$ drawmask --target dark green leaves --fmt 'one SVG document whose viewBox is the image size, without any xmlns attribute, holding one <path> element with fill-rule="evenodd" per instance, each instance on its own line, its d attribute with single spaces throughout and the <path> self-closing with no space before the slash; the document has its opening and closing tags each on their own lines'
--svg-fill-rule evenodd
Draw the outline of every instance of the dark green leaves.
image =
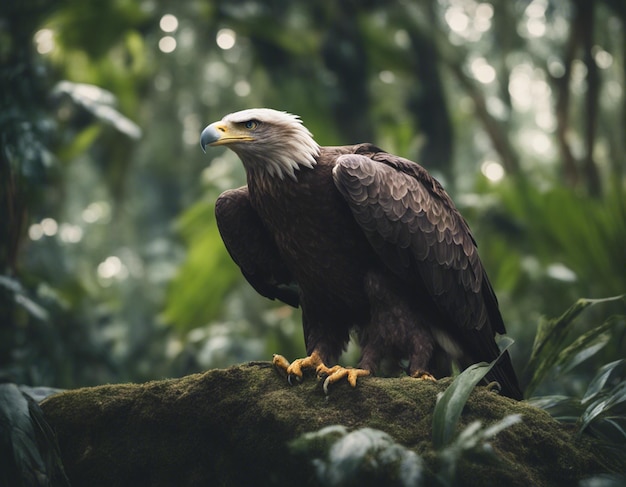
<svg viewBox="0 0 626 487">
<path fill-rule="evenodd" d="M 578 423 L 578 435 L 588 433 L 603 441 L 600 444 L 604 454 L 620 461 L 626 460 L 623 447 L 626 442 L 626 359 L 619 359 L 611 362 L 600 368 L 582 396 L 557 395 L 534 398 L 530 401 L 533 405 L 545 409 L 554 417 L 565 422 Z M 531 382 L 526 391 L 532 392 L 551 370 L 555 369 L 560 373 L 569 372 L 602 349 L 615 337 L 619 336 L 616 332 L 626 321 L 624 316 L 611 316 L 602 323 L 583 334 L 565 347 L 565 342 L 573 321 L 587 308 L 595 304 L 621 300 L 623 296 L 595 300 L 581 299 L 565 312 L 561 317 L 551 320 L 544 320 L 540 323 L 528 368 L 533 373 Z"/>
<path fill-rule="evenodd" d="M 240 271 L 232 261 L 222 243 L 215 221 L 213 201 L 201 200 L 185 212 L 178 222 L 178 228 L 189 245 L 186 261 L 180 268 L 170 287 L 167 305 L 164 311 L 164 318 L 166 322 L 174 324 L 179 330 L 186 330 L 203 325 L 216 317 L 225 296 L 240 275 Z"/>
<path fill-rule="evenodd" d="M 68 80 L 63 80 L 56 85 L 53 91 L 53 95 L 58 96 L 63 94 L 68 96 L 72 101 L 92 114 L 98 119 L 112 126 L 122 133 L 133 139 L 139 139 L 142 133 L 141 129 L 137 124 L 126 117 L 115 108 L 117 101 L 115 96 L 110 92 L 98 86 L 90 84 L 69 82 Z"/>
<path fill-rule="evenodd" d="M 62 465 L 56 439 L 52 430 L 45 420 L 41 410 L 35 401 L 25 394 L 14 384 L 0 384 L 0 452 L 2 460 L 2 467 L 0 471 L 0 485 L 32 487 L 42 486 L 55 487 L 68 487 L 69 483 Z"/>
<path fill-rule="evenodd" d="M 5 291 L 13 299 L 16 304 L 26 310 L 33 317 L 42 321 L 47 321 L 49 317 L 47 310 L 41 306 L 30 297 L 19 281 L 5 275 L 0 275 L 0 291 Z"/>
<path fill-rule="evenodd" d="M 561 421 L 571 423 L 579 423 L 578 435 L 587 432 L 598 438 L 605 440 L 609 444 L 619 445 L 626 443 L 626 359 L 621 359 L 605 365 L 597 373 L 588 386 L 582 399 L 563 395 L 557 396 L 546 396 L 535 398 L 529 401 L 535 406 L 547 410 L 552 416 Z"/>
<path fill-rule="evenodd" d="M 440 463 L 440 469 L 437 475 L 439 483 L 446 486 L 459 485 L 457 477 L 457 467 L 461 459 L 471 452 L 478 457 L 483 457 L 485 461 L 494 461 L 495 456 L 489 441 L 501 431 L 521 421 L 521 416 L 517 414 L 509 415 L 489 426 L 484 427 L 480 421 L 475 421 L 470 424 L 457 435 L 458 424 L 467 400 L 477 384 L 481 381 L 496 363 L 497 359 L 492 362 L 475 364 L 469 367 L 456 377 L 454 381 L 439 397 L 433 413 L 433 425 L 432 430 L 433 446 L 439 451 Z M 501 342 L 501 355 L 513 344 L 513 339 L 506 337 Z"/>
<path fill-rule="evenodd" d="M 593 428 L 596 435 L 615 443 L 626 443 L 626 359 L 622 359 L 603 366 L 590 384 L 580 404 L 587 407 L 580 418 L 579 435 L 588 428 Z"/>
<path fill-rule="evenodd" d="M 532 375 L 530 382 L 526 388 L 526 394 L 530 395 L 553 367 L 570 363 L 569 369 L 578 364 L 599 350 L 609 339 L 607 332 L 616 322 L 611 319 L 586 333 L 576 340 L 569 346 L 565 346 L 566 341 L 573 322 L 583 311 L 595 304 L 621 300 L 624 296 L 618 296 L 602 299 L 580 299 L 559 317 L 555 319 L 541 319 L 535 338 L 530 359 L 526 368 Z"/>
<path fill-rule="evenodd" d="M 451 442 L 455 434 L 458 422 L 468 398 L 474 388 L 486 375 L 496 363 L 498 359 L 488 364 L 483 362 L 469 367 L 456 377 L 456 378 L 441 396 L 438 401 L 433 414 L 433 443 L 436 449 L 441 449 Z M 513 342 L 511 338 L 505 338 L 503 341 L 502 353 L 508 349 Z"/>
<path fill-rule="evenodd" d="M 374 486 L 381 485 L 411 487 L 423 486 L 424 469 L 423 460 L 416 453 L 397 443 L 385 432 L 370 428 L 364 428 L 350 432 L 344 426 L 336 425 L 324 428 L 316 432 L 308 433 L 295 440 L 291 445 L 292 450 L 313 458 L 312 462 L 321 485 L 330 486 Z"/>
<path fill-rule="evenodd" d="M 502 431 L 522 421 L 520 414 L 506 415 L 502 420 L 484 428 L 480 421 L 474 421 L 461 431 L 457 437 L 439 453 L 440 467 L 437 477 L 440 484 L 444 486 L 456 486 L 465 484 L 464 480 L 457 478 L 457 468 L 462 458 L 471 454 L 473 462 L 480 458 L 486 463 L 492 463 L 498 459 L 489 441 Z"/>
</svg>

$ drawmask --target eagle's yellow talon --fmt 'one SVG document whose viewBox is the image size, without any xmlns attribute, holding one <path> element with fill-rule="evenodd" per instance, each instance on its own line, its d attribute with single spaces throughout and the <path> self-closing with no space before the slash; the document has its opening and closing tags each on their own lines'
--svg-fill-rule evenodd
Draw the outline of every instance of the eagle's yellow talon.
<svg viewBox="0 0 626 487">
<path fill-rule="evenodd" d="M 286 373 L 288 368 L 290 364 L 288 360 L 283 356 L 278 354 L 274 354 L 273 357 L 272 362 L 275 368 L 280 371 Z"/>
<path fill-rule="evenodd" d="M 498 394 L 500 394 L 502 388 L 499 382 L 495 381 L 491 381 L 493 382 L 488 383 L 486 387 L 488 391 Z"/>
<path fill-rule="evenodd" d="M 371 375 L 369 370 L 359 369 L 352 369 L 350 372 L 349 370 L 348 379 L 349 382 L 352 387 L 356 387 L 358 377 L 363 377 Z"/>
<path fill-rule="evenodd" d="M 302 371 L 302 367 L 300 361 L 302 359 L 299 359 L 295 361 L 288 367 L 287 372 L 290 377 L 295 376 L 299 378 L 302 378 L 303 373 Z"/>
<path fill-rule="evenodd" d="M 286 375 L 289 384 L 294 386 L 294 378 L 298 383 L 302 381 L 303 377 L 303 370 L 308 369 L 315 369 L 318 378 L 324 378 L 323 388 L 326 395 L 327 394 L 329 385 L 338 381 L 346 377 L 349 383 L 352 387 L 356 387 L 358 377 L 368 376 L 371 373 L 367 370 L 355 368 L 345 368 L 339 365 L 328 367 L 324 364 L 318 352 L 314 351 L 310 356 L 301 359 L 297 359 L 290 363 L 286 358 L 281 355 L 275 354 L 272 361 L 274 366 L 281 374 Z"/>
<path fill-rule="evenodd" d="M 331 368 L 324 367 L 324 370 L 321 371 L 323 375 L 327 375 L 323 385 L 324 392 L 327 396 L 330 384 L 334 383 L 346 377 L 349 383 L 352 387 L 356 387 L 358 377 L 368 376 L 371 373 L 367 370 L 355 368 L 347 368 L 337 365 Z M 320 375 L 320 370 L 322 366 L 318 367 L 318 375 Z"/>
<path fill-rule="evenodd" d="M 294 361 L 293 365 L 283 356 L 278 354 L 274 354 L 273 357 L 272 362 L 277 371 L 282 375 L 287 377 L 287 380 L 290 385 L 295 385 L 295 383 L 300 383 L 302 380 L 302 370 L 301 363 L 302 359 Z"/>
<path fill-rule="evenodd" d="M 437 380 L 433 375 L 426 371 L 420 370 L 411 374 L 411 377 L 415 378 L 419 380 L 427 380 L 431 381 L 436 382 Z"/>
<path fill-rule="evenodd" d="M 313 352 L 310 356 L 300 359 L 296 359 L 291 363 L 284 357 L 278 354 L 274 354 L 272 362 L 275 367 L 282 375 L 286 375 L 290 385 L 294 385 L 294 377 L 298 384 L 303 378 L 303 370 L 317 368 L 322 362 L 317 352 Z"/>
</svg>

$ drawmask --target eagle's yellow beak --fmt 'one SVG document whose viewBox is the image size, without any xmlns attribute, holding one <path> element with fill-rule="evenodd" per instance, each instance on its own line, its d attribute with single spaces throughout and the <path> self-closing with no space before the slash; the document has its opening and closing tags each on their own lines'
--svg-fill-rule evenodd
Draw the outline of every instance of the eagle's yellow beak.
<svg viewBox="0 0 626 487">
<path fill-rule="evenodd" d="M 202 150 L 206 152 L 206 146 L 215 146 L 224 145 L 236 142 L 250 141 L 254 140 L 250 133 L 234 125 L 227 122 L 219 121 L 209 125 L 202 131 L 200 139 Z"/>
</svg>

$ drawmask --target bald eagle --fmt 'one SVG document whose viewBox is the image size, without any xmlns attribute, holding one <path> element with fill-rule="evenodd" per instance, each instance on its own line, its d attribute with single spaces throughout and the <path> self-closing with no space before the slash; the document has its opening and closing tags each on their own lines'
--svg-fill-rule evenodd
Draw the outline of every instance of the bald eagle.
<svg viewBox="0 0 626 487">
<path fill-rule="evenodd" d="M 312 368 L 325 377 L 324 388 L 346 376 L 354 387 L 358 377 L 375 373 L 382 362 L 396 364 L 412 376 L 433 379 L 451 374 L 452 360 L 463 368 L 480 361 L 493 361 L 501 354 L 493 337 L 506 332 L 497 300 L 477 252 L 476 243 L 467 224 L 439 182 L 417 163 L 388 153 L 368 143 L 337 147 L 320 147 L 296 115 L 260 107 L 232 113 L 207 126 L 201 134 L 201 147 L 226 145 L 239 156 L 247 173 L 247 185 L 221 194 L 214 205 L 218 228 L 229 254 L 258 294 L 301 308 L 307 357 L 290 363 L 280 355 L 274 357 L 275 366 L 284 369 L 290 379 L 302 379 L 303 369 Z M 508 354 L 503 354 L 486 379 L 499 383 L 503 395 L 521 400 L 522 394 Z M 356 332 L 362 355 L 357 368 L 344 368 L 336 364 L 352 333 Z"/>
</svg>

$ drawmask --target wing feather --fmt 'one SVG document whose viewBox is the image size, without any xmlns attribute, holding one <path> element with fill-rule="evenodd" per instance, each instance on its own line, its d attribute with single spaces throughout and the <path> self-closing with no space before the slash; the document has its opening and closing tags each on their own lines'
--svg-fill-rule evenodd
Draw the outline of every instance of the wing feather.
<svg viewBox="0 0 626 487">
<path fill-rule="evenodd" d="M 299 306 L 299 291 L 294 279 L 284 264 L 277 248 L 258 216 L 250 204 L 247 187 L 240 188 L 226 191 L 220 195 L 216 201 L 215 208 L 216 219 L 219 231 L 226 247 L 232 259 L 240 268 L 244 276 L 259 294 L 271 299 L 278 299 L 294 307 Z"/>
<path fill-rule="evenodd" d="M 494 360 L 500 353 L 494 338 L 495 333 L 506 333 L 495 295 L 478 255 L 476 244 L 466 223 L 441 185 L 416 163 L 381 151 L 370 145 L 363 145 L 355 154 L 343 155 L 338 158 L 333 174 L 336 186 L 345 199 L 372 246 L 389 269 L 405 280 L 409 284 L 418 279 L 429 294 L 444 319 L 467 353 L 461 366 L 466 367 L 477 360 Z M 509 357 L 507 352 L 488 376 L 488 380 L 497 380 L 502 386 L 505 394 L 518 399 L 523 398 Z"/>
<path fill-rule="evenodd" d="M 417 164 L 383 153 L 375 154 L 380 160 L 357 154 L 343 155 L 338 160 L 334 172 L 335 184 L 348 203 L 357 221 L 384 262 L 398 275 L 410 279 L 417 274 L 441 311 L 450 318 L 451 322 L 464 329 L 481 329 L 487 320 L 484 300 L 479 295 L 482 287 L 484 274 L 473 239 L 465 222 L 444 190 Z"/>
</svg>

